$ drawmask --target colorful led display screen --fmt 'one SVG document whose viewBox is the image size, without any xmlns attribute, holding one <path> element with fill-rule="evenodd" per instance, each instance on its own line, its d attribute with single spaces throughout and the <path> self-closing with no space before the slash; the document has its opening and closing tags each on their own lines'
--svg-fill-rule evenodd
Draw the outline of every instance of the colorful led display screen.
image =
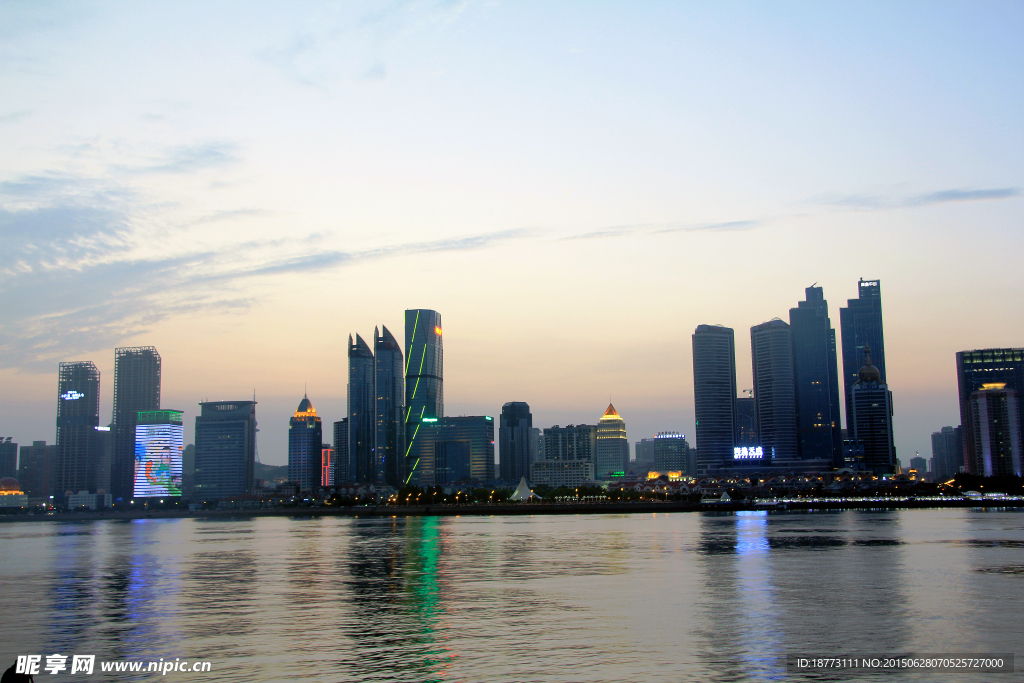
<svg viewBox="0 0 1024 683">
<path fill-rule="evenodd" d="M 134 497 L 156 497 L 181 496 L 183 453 L 183 426 L 179 424 L 165 424 L 142 424 L 136 426 L 134 488 Z"/>
</svg>

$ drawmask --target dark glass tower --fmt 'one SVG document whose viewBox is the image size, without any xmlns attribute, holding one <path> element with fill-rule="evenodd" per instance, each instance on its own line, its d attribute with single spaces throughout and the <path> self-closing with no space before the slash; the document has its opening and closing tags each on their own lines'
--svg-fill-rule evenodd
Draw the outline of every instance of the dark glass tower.
<svg viewBox="0 0 1024 683">
<path fill-rule="evenodd" d="M 405 435 L 403 408 L 405 400 L 404 369 L 401 346 L 384 325 L 382 335 L 375 329 L 374 355 L 375 359 L 375 431 L 374 450 L 375 480 L 398 488 L 404 483 Z"/>
<path fill-rule="evenodd" d="M 57 457 L 52 476 L 54 485 L 51 491 L 55 496 L 62 496 L 68 492 L 75 493 L 84 490 L 95 493 L 96 488 L 95 475 L 98 441 L 96 428 L 99 424 L 100 372 L 91 361 L 63 362 L 59 364 L 57 418 Z M 134 458 L 134 431 L 132 436 L 130 468 Z"/>
<path fill-rule="evenodd" d="M 789 324 L 776 318 L 751 328 L 752 361 L 755 402 L 759 444 L 763 449 L 766 457 L 789 460 L 797 458 L 796 403 L 794 380 L 792 337 Z M 698 445 L 698 459 L 701 449 Z"/>
<path fill-rule="evenodd" d="M 110 481 L 113 500 L 130 498 L 133 494 L 134 483 L 135 439 L 138 412 L 159 410 L 161 393 L 161 358 L 155 347 L 144 347 L 115 348 L 114 388 L 113 393 L 113 445 Z"/>
<path fill-rule="evenodd" d="M 288 457 L 289 479 L 299 485 L 300 490 L 314 492 L 321 488 L 322 476 L 322 422 L 308 396 L 304 397 L 289 422 L 289 436 Z"/>
<path fill-rule="evenodd" d="M 699 474 L 705 474 L 709 468 L 721 467 L 731 460 L 737 435 L 737 402 L 734 329 L 716 325 L 699 325 L 692 336 L 692 345 L 696 430 L 697 465 Z"/>
<path fill-rule="evenodd" d="M 956 356 L 962 432 L 964 465 L 969 473 L 983 475 L 987 470 L 980 427 L 981 423 L 977 418 L 978 401 L 972 401 L 972 397 L 976 392 L 998 388 L 1002 390 L 1011 390 L 1018 393 L 1024 392 L 1024 348 L 992 348 L 959 352 Z M 1024 444 L 1024 428 L 1018 420 L 1016 441 Z"/>
<path fill-rule="evenodd" d="M 373 354 L 366 342 L 357 333 L 354 344 L 350 334 L 348 352 L 349 366 L 348 385 L 347 389 L 349 474 L 350 480 L 363 484 L 376 483 L 373 453 L 375 435 L 374 412 L 375 408 L 374 391 L 375 364 Z"/>
<path fill-rule="evenodd" d="M 405 310 L 405 416 L 407 465 L 406 480 L 409 481 L 416 461 L 412 457 L 415 447 L 415 440 L 423 419 L 437 420 L 443 417 L 443 355 L 441 317 L 438 312 L 427 309 Z"/>
<path fill-rule="evenodd" d="M 335 456 L 337 459 L 335 469 L 335 476 L 334 487 L 340 487 L 343 483 L 348 483 L 352 481 L 352 476 L 350 471 L 348 437 L 348 419 L 347 417 L 333 423 L 333 429 Z"/>
<path fill-rule="evenodd" d="M 946 426 L 931 435 L 933 462 L 933 468 L 937 481 L 945 481 L 955 476 L 964 465 L 962 446 L 961 427 Z"/>
<path fill-rule="evenodd" d="M 867 346 L 865 355 L 866 365 L 859 370 L 857 383 L 852 387 L 852 413 L 849 421 L 853 429 L 853 436 L 863 449 L 863 462 L 865 467 L 878 475 L 894 474 L 896 467 L 896 457 L 893 434 L 891 393 L 881 378 L 879 369 L 871 363 L 871 349 Z"/>
<path fill-rule="evenodd" d="M 876 280 L 866 281 L 862 279 L 858 282 L 858 299 L 848 299 L 846 308 L 840 308 L 840 317 L 845 400 L 848 430 L 853 431 L 849 420 L 852 414 L 851 393 L 853 385 L 858 381 L 860 368 L 866 365 L 865 348 L 870 346 L 874 366 L 878 368 L 881 382 L 886 383 L 886 371 L 881 299 L 880 294 L 880 281 Z"/>
<path fill-rule="evenodd" d="M 518 482 L 523 476 L 530 478 L 530 466 L 536 458 L 534 437 L 532 423 L 532 415 L 528 404 L 524 402 L 508 402 L 502 406 L 499 428 L 499 445 L 500 479 L 509 482 Z"/>
<path fill-rule="evenodd" d="M 818 459 L 831 460 L 836 467 L 842 467 L 842 446 L 838 375 L 835 332 L 830 323 L 827 301 L 823 297 L 823 288 L 812 286 L 805 289 L 806 299 L 790 310 L 790 323 L 796 396 L 798 440 L 798 451 L 800 459 Z"/>
<path fill-rule="evenodd" d="M 229 401 L 205 402 L 199 403 L 201 411 L 195 420 L 194 495 L 198 500 L 211 500 L 249 493 L 255 485 L 256 426 L 255 401 Z"/>
</svg>

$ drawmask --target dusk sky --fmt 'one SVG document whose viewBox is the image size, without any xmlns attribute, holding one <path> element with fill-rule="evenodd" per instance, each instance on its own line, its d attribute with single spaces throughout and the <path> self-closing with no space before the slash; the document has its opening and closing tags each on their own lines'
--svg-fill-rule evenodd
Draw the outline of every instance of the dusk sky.
<svg viewBox="0 0 1024 683">
<path fill-rule="evenodd" d="M 812 283 L 822 286 L 839 337 L 839 308 L 856 295 L 858 277 L 881 280 L 889 387 L 894 395 L 896 452 L 905 465 L 917 450 L 930 458 L 930 432 L 959 422 L 954 354 L 961 349 L 1024 345 L 1024 236 L 1024 4 L 1019 2 L 739 3 L 720 2 L 56 3 L 4 1 L 0 11 L 0 434 L 21 443 L 55 439 L 58 361 L 93 360 L 102 372 L 101 424 L 111 420 L 114 346 L 154 345 L 163 357 L 163 407 L 186 410 L 186 443 L 200 400 L 258 398 L 259 456 L 264 463 L 286 463 L 287 420 L 307 389 L 325 424 L 345 416 L 346 338 L 384 324 L 401 340 L 405 308 L 433 308 L 444 317 L 445 414 L 498 415 L 504 401 L 527 401 L 537 427 L 596 422 L 611 400 L 624 418 L 631 442 L 668 430 L 694 432 L 691 334 L 699 323 L 735 328 L 739 387 L 751 387 L 749 327 L 789 313 Z"/>
</svg>

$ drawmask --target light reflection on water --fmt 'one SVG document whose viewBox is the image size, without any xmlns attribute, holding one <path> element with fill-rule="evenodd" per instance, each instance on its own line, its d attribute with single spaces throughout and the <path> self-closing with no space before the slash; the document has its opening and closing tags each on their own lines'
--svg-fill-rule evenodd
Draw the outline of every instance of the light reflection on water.
<svg viewBox="0 0 1024 683">
<path fill-rule="evenodd" d="M 960 510 L 882 512 L 691 514 L 463 518 L 292 518 L 137 520 L 132 522 L 22 523 L 0 525 L 0 651 L 6 668 L 18 654 L 96 654 L 98 660 L 210 659 L 216 676 L 187 675 L 197 680 L 246 681 L 671 681 L 876 680 L 882 675 L 865 672 L 811 678 L 785 672 L 785 653 L 830 655 L 919 653 L 1012 652 L 1024 639 L 1018 606 L 1024 602 L 1024 575 L 1011 570 L 1024 565 L 1024 513 Z M 936 673 L 905 673 L 890 680 L 933 680 Z M 118 674 L 117 680 L 151 680 L 153 674 Z M 1013 674 L 986 675 L 986 680 L 1012 679 Z"/>
</svg>

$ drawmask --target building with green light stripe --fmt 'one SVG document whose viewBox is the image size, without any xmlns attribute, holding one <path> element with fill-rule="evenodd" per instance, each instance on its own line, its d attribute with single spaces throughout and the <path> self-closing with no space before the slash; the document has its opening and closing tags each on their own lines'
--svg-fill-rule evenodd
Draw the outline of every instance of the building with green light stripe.
<svg viewBox="0 0 1024 683">
<path fill-rule="evenodd" d="M 427 309 L 405 310 L 405 380 L 406 476 L 406 482 L 418 481 L 418 477 L 415 471 L 418 459 L 414 455 L 417 449 L 416 440 L 425 419 L 436 421 L 444 416 L 443 407 L 443 355 L 441 317 L 438 312 Z"/>
</svg>

